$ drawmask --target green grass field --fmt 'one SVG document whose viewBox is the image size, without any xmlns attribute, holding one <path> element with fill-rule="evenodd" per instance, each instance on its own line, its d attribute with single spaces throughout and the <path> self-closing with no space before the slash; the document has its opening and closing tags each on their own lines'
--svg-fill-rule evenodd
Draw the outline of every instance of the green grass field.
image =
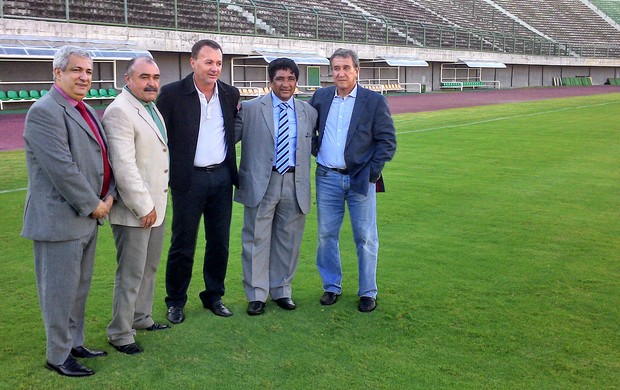
<svg viewBox="0 0 620 390">
<path fill-rule="evenodd" d="M 288 313 L 269 302 L 264 316 L 248 317 L 241 283 L 240 242 L 242 208 L 235 204 L 231 236 L 231 252 L 225 301 L 236 315 L 220 319 L 201 307 L 197 294 L 201 288 L 201 261 L 197 261 L 184 323 L 157 333 L 138 332 L 137 341 L 146 351 L 138 356 L 121 355 L 108 346 L 105 331 L 111 312 L 115 254 L 110 226 L 101 227 L 94 277 L 87 307 L 87 346 L 110 351 L 106 358 L 85 361 L 97 374 L 83 379 L 62 377 L 45 369 L 45 336 L 36 293 L 31 243 L 19 235 L 27 180 L 23 152 L 0 152 L 0 252 L 2 312 L 0 327 L 0 388 L 104 388 L 127 389 L 167 388 L 232 389 L 401 389 L 409 388 L 587 389 L 620 388 L 620 94 L 602 95 L 401 115 L 395 116 L 398 135 L 397 155 L 384 172 L 388 192 L 378 195 L 380 245 L 378 309 L 367 315 L 356 311 L 357 269 L 350 229 L 345 223 L 342 245 L 345 276 L 343 296 L 335 306 L 323 307 L 317 302 L 323 290 L 314 263 L 316 240 L 316 216 L 314 208 L 308 218 L 299 268 L 293 287 L 298 310 Z M 159 270 L 154 312 L 155 320 L 165 321 L 165 256 Z"/>
</svg>

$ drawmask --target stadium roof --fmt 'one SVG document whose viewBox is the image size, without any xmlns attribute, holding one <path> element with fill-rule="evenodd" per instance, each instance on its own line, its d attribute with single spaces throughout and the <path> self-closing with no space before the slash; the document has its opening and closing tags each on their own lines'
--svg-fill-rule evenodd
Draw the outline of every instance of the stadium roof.
<svg viewBox="0 0 620 390">
<path fill-rule="evenodd" d="M 427 67 L 430 65 L 426 61 L 412 57 L 403 57 L 384 55 L 380 55 L 379 58 L 385 61 L 388 65 L 393 66 L 400 66 L 421 67 Z"/>
<path fill-rule="evenodd" d="M 487 60 L 464 59 L 458 58 L 458 62 L 466 65 L 472 68 L 506 68 L 505 64 L 500 62 Z"/>
<path fill-rule="evenodd" d="M 284 57 L 291 59 L 298 65 L 329 65 L 329 61 L 326 57 L 313 53 L 304 52 L 289 50 L 281 50 L 259 49 L 255 49 L 254 52 L 258 54 L 266 60 L 264 61 L 271 62 L 277 58 Z"/>
<path fill-rule="evenodd" d="M 52 59 L 57 49 L 65 45 L 72 45 L 79 46 L 88 51 L 92 59 L 107 60 L 128 60 L 135 57 L 142 56 L 152 57 L 148 51 L 136 47 L 134 43 L 123 41 L 85 40 L 67 38 L 22 36 L 0 36 L 0 58 L 26 58 L 31 59 L 35 58 L 46 59 Z"/>
</svg>

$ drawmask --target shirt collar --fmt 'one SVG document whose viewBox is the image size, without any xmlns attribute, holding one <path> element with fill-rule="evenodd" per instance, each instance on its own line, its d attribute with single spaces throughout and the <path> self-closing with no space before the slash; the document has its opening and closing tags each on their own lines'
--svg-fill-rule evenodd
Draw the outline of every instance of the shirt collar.
<svg viewBox="0 0 620 390">
<path fill-rule="evenodd" d="M 127 91 L 129 93 L 144 106 L 150 106 L 152 102 L 146 102 L 142 100 L 135 96 L 132 92 L 128 87 L 129 86 L 125 86 L 123 89 Z"/>
<path fill-rule="evenodd" d="M 356 83 L 354 88 L 353 89 L 346 97 L 356 98 L 357 93 L 358 89 L 358 84 Z M 335 89 L 334 98 L 335 98 L 339 96 L 338 94 L 338 90 L 337 88 Z"/>
<path fill-rule="evenodd" d="M 293 106 L 292 102 L 292 98 L 285 102 L 283 101 L 274 94 L 272 90 L 271 95 L 272 93 L 272 103 L 274 108 L 278 107 L 281 103 L 286 103 L 289 108 L 292 108 Z"/>
<path fill-rule="evenodd" d="M 64 98 L 74 107 L 80 102 L 76 100 L 71 97 L 56 84 L 53 85 L 53 86 L 63 97 Z"/>
<path fill-rule="evenodd" d="M 219 92 L 217 83 L 216 81 L 214 88 L 214 93 L 212 98 L 218 98 L 219 96 Z M 195 79 L 193 79 L 194 86 L 199 95 L 204 96 L 206 100 L 206 95 L 204 95 L 197 86 L 195 82 Z"/>
</svg>

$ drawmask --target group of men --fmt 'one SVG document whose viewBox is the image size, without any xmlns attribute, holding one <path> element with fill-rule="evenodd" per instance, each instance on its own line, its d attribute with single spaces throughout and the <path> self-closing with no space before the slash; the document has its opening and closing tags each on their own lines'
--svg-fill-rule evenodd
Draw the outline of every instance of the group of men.
<svg viewBox="0 0 620 390">
<path fill-rule="evenodd" d="M 193 73 L 160 89 L 160 71 L 153 58 L 137 57 L 128 63 L 123 91 L 105 110 L 102 120 L 83 100 L 92 85 L 93 63 L 87 51 L 73 45 L 59 48 L 53 62 L 54 87 L 28 110 L 24 135 L 29 180 L 22 235 L 34 241 L 35 274 L 47 340 L 46 367 L 66 376 L 87 376 L 95 373 L 75 358 L 96 358 L 108 353 L 84 347 L 84 311 L 93 271 L 98 226 L 109 218 L 117 251 L 112 317 L 107 329 L 108 342 L 119 352 L 135 355 L 143 350 L 135 341 L 136 330 L 156 331 L 171 328 L 152 319 L 155 276 L 163 247 L 168 187 L 172 198 L 172 234 L 166 267 L 167 319 L 175 325 L 184 321 L 200 221 L 204 221 L 205 251 L 203 266 L 204 290 L 199 295 L 203 306 L 222 318 L 233 315 L 223 302 L 233 200 L 245 205 L 242 238 L 243 287 L 248 301 L 248 315 L 264 314 L 268 297 L 284 310 L 295 310 L 291 285 L 298 263 L 305 222 L 311 203 L 310 179 L 311 155 L 316 156 L 316 188 L 318 219 L 317 265 L 323 282 L 322 306 L 335 304 L 343 287 L 338 235 L 348 206 L 358 258 L 360 312 L 374 311 L 377 293 L 376 276 L 378 245 L 376 217 L 376 191 L 380 191 L 382 166 L 393 157 L 396 146 L 394 127 L 385 98 L 358 85 L 359 59 L 354 51 L 338 48 L 330 58 L 334 86 L 318 89 L 308 103 L 294 98 L 300 71 L 294 61 L 280 57 L 267 66 L 271 93 L 239 104 L 239 91 L 219 80 L 223 62 L 223 50 L 217 42 L 205 39 L 195 43 L 189 58 Z M 238 171 L 235 144 L 241 142 L 241 157 Z"/>
</svg>

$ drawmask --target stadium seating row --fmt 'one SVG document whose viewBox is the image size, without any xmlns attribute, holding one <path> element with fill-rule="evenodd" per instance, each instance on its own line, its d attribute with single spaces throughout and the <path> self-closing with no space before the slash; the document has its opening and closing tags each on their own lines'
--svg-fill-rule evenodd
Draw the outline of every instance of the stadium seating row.
<svg viewBox="0 0 620 390">
<path fill-rule="evenodd" d="M 608 78 L 607 83 L 605 84 L 611 85 L 620 86 L 620 78 Z"/>
<path fill-rule="evenodd" d="M 486 85 L 484 81 L 471 80 L 469 81 L 459 81 L 441 82 L 441 89 L 458 89 L 462 91 L 465 88 L 472 88 L 472 89 L 485 87 Z"/>
<path fill-rule="evenodd" d="M 28 91 L 26 90 L 18 90 L 20 91 L 10 90 L 6 91 L 0 90 L 0 110 L 4 110 L 4 105 L 8 103 L 22 103 L 33 102 L 45 95 L 49 90 L 32 90 Z M 84 99 L 114 99 L 118 94 L 115 88 L 103 89 L 105 88 L 97 89 L 92 88 Z"/>
</svg>

